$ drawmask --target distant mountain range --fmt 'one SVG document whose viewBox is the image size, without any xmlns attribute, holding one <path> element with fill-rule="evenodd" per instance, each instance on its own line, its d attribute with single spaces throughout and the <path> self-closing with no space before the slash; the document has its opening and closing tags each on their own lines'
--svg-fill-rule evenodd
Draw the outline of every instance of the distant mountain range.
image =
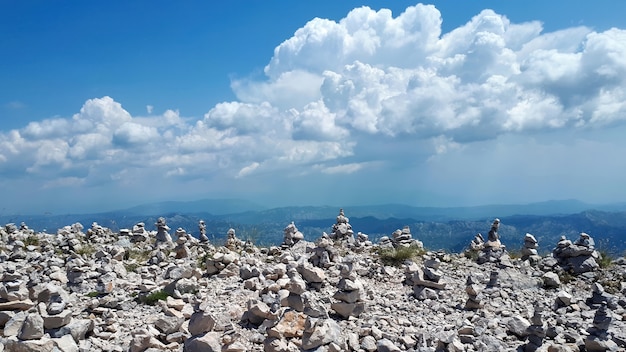
<svg viewBox="0 0 626 352">
<path fill-rule="evenodd" d="M 616 254 L 622 254 L 626 248 L 626 203 L 603 205 L 593 205 L 574 200 L 563 200 L 517 205 L 491 205 L 468 207 L 417 207 L 399 204 L 344 206 L 344 210 L 355 232 L 363 232 L 375 240 L 405 226 L 409 226 L 414 237 L 424 242 L 427 248 L 448 250 L 456 252 L 463 250 L 477 233 L 487 233 L 494 218 L 501 218 L 500 236 L 507 248 L 520 248 L 526 232 L 532 233 L 538 238 L 542 252 L 550 251 L 562 234 L 574 240 L 581 231 L 591 234 L 598 245 Z M 195 236 L 198 232 L 197 222 L 203 218 L 214 242 L 224 241 L 226 230 L 232 227 L 236 229 L 238 237 L 252 240 L 259 244 L 279 244 L 282 240 L 284 227 L 293 220 L 308 240 L 315 240 L 324 232 L 329 232 L 339 211 L 339 206 L 295 206 L 275 208 L 267 208 L 249 201 L 233 199 L 207 199 L 190 202 L 168 202 L 152 203 L 121 210 L 95 214 L 35 215 L 0 215 L 0 223 L 25 223 L 35 230 L 51 233 L 64 226 L 79 222 L 87 228 L 94 222 L 117 231 L 122 228 L 130 228 L 138 222 L 144 222 L 147 229 L 153 229 L 157 218 L 163 216 L 173 231 L 179 226 Z"/>
</svg>

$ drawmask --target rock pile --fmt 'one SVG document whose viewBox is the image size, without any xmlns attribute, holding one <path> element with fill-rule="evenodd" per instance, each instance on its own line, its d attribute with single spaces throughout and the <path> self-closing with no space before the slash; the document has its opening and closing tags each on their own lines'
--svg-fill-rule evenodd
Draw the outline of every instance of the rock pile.
<svg viewBox="0 0 626 352">
<path fill-rule="evenodd" d="M 283 246 L 287 247 L 291 247 L 292 246 L 299 241 L 304 239 L 304 237 L 303 233 L 298 230 L 294 222 L 291 222 L 284 230 Z"/>
<path fill-rule="evenodd" d="M 563 235 L 552 252 L 554 258 L 556 259 L 563 270 L 578 274 L 592 271 L 597 269 L 599 266 L 597 261 L 600 259 L 600 253 L 595 248 L 595 242 L 587 233 L 581 232 L 578 240 L 573 243 L 564 236 Z"/>
<path fill-rule="evenodd" d="M 379 246 L 386 248 L 413 247 L 423 249 L 423 243 L 420 241 L 412 238 L 409 226 L 404 226 L 402 230 L 398 229 L 394 231 L 390 237 L 384 236 L 379 239 Z"/>
<path fill-rule="evenodd" d="M 131 241 L 134 243 L 140 242 L 144 242 L 148 241 L 150 235 L 148 231 L 145 228 L 145 224 L 142 222 L 138 222 L 140 223 L 135 224 L 132 229 L 132 234 Z"/>
<path fill-rule="evenodd" d="M 446 286 L 446 282 L 441 280 L 443 275 L 443 274 L 439 269 L 441 262 L 436 256 L 431 253 L 428 253 L 422 269 L 415 263 L 406 266 L 405 271 L 405 283 L 413 287 L 413 295 L 420 300 L 433 299 L 437 299 L 438 297 L 437 290 L 443 290 Z"/>
<path fill-rule="evenodd" d="M 354 240 L 354 233 L 351 226 L 349 222 L 349 218 L 345 216 L 343 209 L 340 209 L 339 214 L 336 219 L 336 223 L 333 225 L 331 234 L 330 235 L 330 239 L 337 240 L 351 244 Z"/>
<path fill-rule="evenodd" d="M 537 263 L 542 258 L 538 254 L 537 247 L 538 249 L 538 242 L 534 236 L 530 233 L 526 233 L 524 240 L 523 246 L 521 250 L 522 260 L 528 260 L 532 263 Z"/>
<path fill-rule="evenodd" d="M 626 349 L 626 260 L 617 260 L 609 270 L 599 269 L 581 274 L 565 274 L 555 257 L 545 257 L 535 266 L 516 258 L 503 266 L 501 260 L 479 264 L 463 255 L 420 251 L 391 265 L 381 260 L 379 244 L 363 248 L 326 235 L 311 243 L 302 239 L 289 246 L 259 248 L 236 239 L 232 230 L 226 236 L 227 247 L 199 242 L 180 227 L 176 232 L 176 245 L 156 240 L 169 230 L 164 220 L 158 221 L 156 231 L 147 232 L 143 225 L 118 233 L 97 224 L 85 232 L 79 223 L 61 228 L 55 233 L 38 233 L 25 226 L 5 225 L 0 230 L 0 351 L 89 351 L 142 352 L 169 351 L 186 352 L 209 351 L 361 351 L 601 351 Z M 562 278 L 555 288 L 544 283 Z"/>
<path fill-rule="evenodd" d="M 156 240 L 157 244 L 166 243 L 164 244 L 169 244 L 173 241 L 168 231 L 170 230 L 166 223 L 166 219 L 160 216 L 155 224 L 156 228 L 157 226 Z"/>
<path fill-rule="evenodd" d="M 365 310 L 364 293 L 363 285 L 354 271 L 354 258 L 347 256 L 344 260 L 340 267 L 340 279 L 337 285 L 337 291 L 332 297 L 339 302 L 331 303 L 331 308 L 340 316 L 345 319 L 346 319 L 352 316 L 357 317 Z"/>
<path fill-rule="evenodd" d="M 620 350 L 619 346 L 611 339 L 608 330 L 611 324 L 612 318 L 610 317 L 606 304 L 597 309 L 593 318 L 593 326 L 586 330 L 589 334 L 585 339 L 585 348 L 587 352 L 595 352 L 616 351 Z"/>
</svg>

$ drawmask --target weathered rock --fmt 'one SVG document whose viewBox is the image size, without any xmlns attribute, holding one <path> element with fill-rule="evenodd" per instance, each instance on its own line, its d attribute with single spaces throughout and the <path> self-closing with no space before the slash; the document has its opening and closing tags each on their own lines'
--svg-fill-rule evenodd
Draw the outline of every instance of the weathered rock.
<svg viewBox="0 0 626 352">
<path fill-rule="evenodd" d="M 341 332 L 341 328 L 333 319 L 317 319 L 309 317 L 306 321 L 302 341 L 302 346 L 305 350 L 312 349 L 335 342 L 340 345 L 344 343 Z"/>
<path fill-rule="evenodd" d="M 27 315 L 19 332 L 17 336 L 20 340 L 32 340 L 41 338 L 44 334 L 44 323 L 43 319 L 40 315 L 35 313 L 32 313 Z"/>
<path fill-rule="evenodd" d="M 216 332 L 209 332 L 205 334 L 192 337 L 186 340 L 184 344 L 184 352 L 221 352 L 222 348 L 220 334 Z"/>
<path fill-rule="evenodd" d="M 189 333 L 193 336 L 203 334 L 212 331 L 215 326 L 216 322 L 212 315 L 210 313 L 203 311 L 199 311 L 192 314 L 189 323 L 188 327 Z"/>
</svg>

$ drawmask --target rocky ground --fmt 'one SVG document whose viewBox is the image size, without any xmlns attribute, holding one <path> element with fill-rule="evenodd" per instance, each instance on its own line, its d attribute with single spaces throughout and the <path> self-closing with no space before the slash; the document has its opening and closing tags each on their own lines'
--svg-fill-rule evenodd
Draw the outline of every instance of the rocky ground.
<svg viewBox="0 0 626 352">
<path fill-rule="evenodd" d="M 474 255 L 428 252 L 411 243 L 393 249 L 395 236 L 383 245 L 369 243 L 366 235 L 326 236 L 313 243 L 300 240 L 301 236 L 288 237 L 284 246 L 261 248 L 239 241 L 232 231 L 223 246 L 199 241 L 179 229 L 171 242 L 164 223 L 157 234 L 137 225 L 132 231 L 113 232 L 94 223 L 86 232 L 80 223 L 64 227 L 53 234 L 37 233 L 24 226 L 7 225 L 0 230 L 0 351 L 430 351 L 597 351 L 626 349 L 626 261 L 620 257 L 607 267 L 581 273 L 569 273 L 552 258 L 511 259 L 507 253 L 478 265 Z M 400 230 L 393 235 L 411 237 Z"/>
</svg>

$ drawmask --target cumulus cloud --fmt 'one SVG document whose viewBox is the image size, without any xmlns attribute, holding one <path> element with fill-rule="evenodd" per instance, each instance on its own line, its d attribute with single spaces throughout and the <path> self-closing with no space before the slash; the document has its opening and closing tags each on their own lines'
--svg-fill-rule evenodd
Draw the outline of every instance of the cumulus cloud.
<svg viewBox="0 0 626 352">
<path fill-rule="evenodd" d="M 354 174 L 383 159 L 391 171 L 426 163 L 433 168 L 451 155 L 468 155 L 485 142 L 498 143 L 501 138 L 533 136 L 548 132 L 578 135 L 626 123 L 626 30 L 615 28 L 600 33 L 582 26 L 545 34 L 540 22 L 513 23 L 504 15 L 486 9 L 449 33 L 441 34 L 441 13 L 433 6 L 420 4 L 409 7 L 395 18 L 387 9 L 356 8 L 339 21 L 314 18 L 275 48 L 260 80 L 234 80 L 231 86 L 238 100 L 218 103 L 201 118 L 181 117 L 179 111 L 169 110 L 154 116 L 152 106 L 145 107 L 150 116 L 133 116 L 111 97 L 89 99 L 72 118 L 56 118 L 30 123 L 22 129 L 0 133 L 0 172 L 6 175 L 41 175 L 56 172 L 65 178 L 70 170 L 88 170 L 83 178 L 96 178 L 95 174 L 106 173 L 109 180 L 119 180 L 131 174 L 135 179 L 166 177 L 173 179 L 250 179 L 259 175 Z M 74 184 L 70 177 L 57 184 Z"/>
</svg>

